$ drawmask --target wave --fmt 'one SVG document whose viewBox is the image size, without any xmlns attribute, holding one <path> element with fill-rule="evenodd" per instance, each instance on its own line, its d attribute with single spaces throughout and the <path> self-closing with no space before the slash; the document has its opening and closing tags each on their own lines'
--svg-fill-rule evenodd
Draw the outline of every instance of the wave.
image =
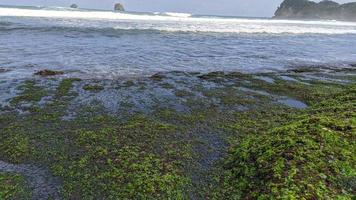
<svg viewBox="0 0 356 200">
<path fill-rule="evenodd" d="M 62 32 L 64 34 L 71 32 L 76 32 L 82 34 L 94 34 L 98 33 L 101 35 L 112 37 L 119 37 L 126 34 L 130 35 L 137 34 L 144 34 L 171 33 L 197 33 L 204 34 L 202 33 L 211 34 L 276 34 L 274 35 L 289 34 L 331 34 L 335 35 L 338 34 L 356 34 L 356 30 L 324 30 L 320 29 L 300 30 L 288 29 L 272 28 L 274 29 L 268 28 L 260 29 L 260 28 L 232 29 L 212 29 L 208 27 L 203 28 L 179 27 L 157 27 L 153 28 L 147 27 L 131 27 L 127 26 L 105 27 L 89 27 L 77 26 L 79 27 L 69 26 L 66 27 L 62 26 L 50 26 L 46 27 L 24 26 L 18 26 L 13 27 L 9 26 L 0 26 L 0 32 L 23 31 L 34 31 L 43 33 L 50 32 L 58 33 Z"/>
<path fill-rule="evenodd" d="M 0 7 L 0 17 L 19 17 L 28 19 L 33 18 L 50 19 L 52 20 L 41 20 L 41 23 L 37 22 L 30 25 L 34 26 L 57 27 L 70 27 L 102 29 L 131 30 L 141 30 L 175 32 L 203 32 L 226 33 L 256 33 L 279 34 L 289 33 L 290 34 L 356 34 L 356 23 L 352 22 L 328 21 L 300 21 L 284 20 L 258 19 L 211 17 L 196 17 L 188 13 L 172 13 L 168 12 L 164 13 L 128 13 L 104 11 L 97 11 L 73 9 L 57 7 L 53 8 L 36 8 L 38 9 L 10 8 Z"/>
<path fill-rule="evenodd" d="M 190 17 L 193 15 L 189 13 L 183 13 L 169 12 L 165 12 L 161 14 L 174 17 L 180 17 L 185 18 Z"/>
<path fill-rule="evenodd" d="M 168 20 L 166 21 L 173 20 L 196 21 L 199 22 L 242 22 L 240 23 L 249 22 L 254 22 L 270 24 L 274 24 L 278 23 L 285 24 L 296 24 L 319 25 L 348 26 L 356 26 L 356 22 L 328 21 L 313 21 L 291 20 L 283 20 L 261 19 L 233 18 L 230 17 L 226 18 L 220 16 L 218 17 L 188 17 L 192 14 L 186 13 L 180 13 L 166 12 L 162 14 L 156 15 L 160 13 L 153 13 L 153 15 L 143 13 L 141 14 L 138 13 L 102 11 L 96 11 L 76 9 L 61 7 L 40 7 L 40 9 L 9 8 L 0 7 L 0 16 L 32 17 L 60 18 L 66 18 L 89 19 L 107 19 L 138 20 Z"/>
</svg>

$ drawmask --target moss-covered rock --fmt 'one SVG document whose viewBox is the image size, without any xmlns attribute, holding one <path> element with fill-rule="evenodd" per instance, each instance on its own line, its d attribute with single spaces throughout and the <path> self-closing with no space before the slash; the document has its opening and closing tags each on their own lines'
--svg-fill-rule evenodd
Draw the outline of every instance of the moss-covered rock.
<svg viewBox="0 0 356 200">
<path fill-rule="evenodd" d="M 341 83 L 316 80 L 303 80 L 303 74 L 313 72 L 301 70 L 287 73 L 296 80 L 290 81 L 279 78 L 286 73 L 252 74 L 216 72 L 197 79 L 198 74 L 183 74 L 179 75 L 167 74 L 156 82 L 148 77 L 146 79 L 122 81 L 102 81 L 99 86 L 109 89 L 108 93 L 90 94 L 92 96 L 113 95 L 108 98 L 80 101 L 82 97 L 87 98 L 88 92 L 83 91 L 80 79 L 43 79 L 21 82 L 19 94 L 11 100 L 12 104 L 0 113 L 0 159 L 13 164 L 22 163 L 35 163 L 49 168 L 53 175 L 61 179 L 63 197 L 71 199 L 219 199 L 297 197 L 327 198 L 342 197 L 349 198 L 354 186 L 354 159 L 350 153 L 354 146 L 354 88 L 349 82 Z M 311 106 L 303 111 L 280 104 L 275 98 L 280 96 L 293 98 L 307 103 Z M 109 111 L 103 107 L 112 96 L 113 104 L 108 103 L 109 106 L 119 105 L 125 109 L 117 113 Z M 274 81 L 268 82 L 255 78 L 259 76 L 272 77 Z M 98 85 L 98 80 L 84 80 L 87 85 Z M 23 104 L 29 105 L 25 113 L 17 113 Z M 143 111 L 134 110 L 139 106 L 143 106 Z M 129 100 L 140 103 L 133 106 Z M 230 142 L 231 152 L 226 154 Z M 353 81 L 351 76 L 342 79 Z"/>
<path fill-rule="evenodd" d="M 44 69 L 46 70 L 42 70 L 34 73 L 35 75 L 44 76 L 44 77 L 48 76 L 52 76 L 61 75 L 65 73 L 62 71 L 58 71 L 50 70 Z"/>
<path fill-rule="evenodd" d="M 104 89 L 104 87 L 100 85 L 96 84 L 95 85 L 91 84 L 86 84 L 88 85 L 83 86 L 83 89 L 87 91 L 100 91 Z"/>
<path fill-rule="evenodd" d="M 42 98 L 46 96 L 47 94 L 43 87 L 36 85 L 36 81 L 34 80 L 27 80 L 21 85 L 17 88 L 17 89 L 21 91 L 19 95 L 13 98 L 10 102 L 11 104 L 15 106 L 21 103 L 32 103 L 39 102 Z"/>
<path fill-rule="evenodd" d="M 18 174 L 0 172 L 0 199 L 5 199 L 3 200 L 12 199 L 30 199 L 31 195 L 27 186 L 27 184 L 24 177 Z"/>
<path fill-rule="evenodd" d="M 27 135 L 22 131 L 24 130 L 20 128 L 15 125 L 10 125 L 10 126 L 3 130 L 2 134 L 0 134 L 0 159 L 14 163 L 20 163 L 29 158 L 31 152 L 31 148 L 29 139 Z"/>
<path fill-rule="evenodd" d="M 310 108 L 305 114 L 299 115 L 283 126 L 272 128 L 264 132 L 252 133 L 247 135 L 232 148 L 225 166 L 226 172 L 223 177 L 224 193 L 226 198 L 239 199 L 342 199 L 351 199 L 355 194 L 356 160 L 355 151 L 356 147 L 355 138 L 355 111 L 356 89 L 354 84 L 346 91 L 331 95 L 328 99 Z"/>
<path fill-rule="evenodd" d="M 169 198 L 174 196 L 181 200 L 185 195 L 184 189 L 189 183 L 188 179 L 182 176 L 174 160 L 169 159 L 170 155 L 159 154 L 154 150 L 161 147 L 156 145 L 157 138 L 165 137 L 164 135 L 176 130 L 174 126 L 153 121 L 138 115 L 117 128 L 104 128 L 96 131 L 88 130 L 77 130 L 72 140 L 75 145 L 71 147 L 73 156 L 65 157 L 59 162 L 63 163 L 53 168 L 56 174 L 64 177 L 64 187 L 65 195 L 69 198 L 93 199 L 102 198 L 116 199 Z M 160 144 L 165 148 L 164 143 Z"/>
</svg>

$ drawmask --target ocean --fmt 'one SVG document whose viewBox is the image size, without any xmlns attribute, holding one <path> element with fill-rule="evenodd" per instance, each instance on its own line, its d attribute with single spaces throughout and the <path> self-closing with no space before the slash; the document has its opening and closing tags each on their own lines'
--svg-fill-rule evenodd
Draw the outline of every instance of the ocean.
<svg viewBox="0 0 356 200">
<path fill-rule="evenodd" d="M 12 7 L 0 6 L 0 68 L 4 71 L 0 75 L 0 79 L 18 79 L 31 77 L 35 71 L 46 69 L 66 71 L 66 76 L 72 76 L 84 78 L 96 78 L 115 79 L 125 76 L 147 76 L 159 72 L 179 71 L 198 72 L 225 71 L 235 71 L 258 72 L 282 70 L 295 66 L 309 66 L 328 65 L 336 67 L 356 62 L 356 23 L 352 22 L 330 21 L 314 21 L 280 20 L 257 18 L 248 18 L 194 15 L 187 13 L 138 13 L 75 9 L 56 7 Z"/>
</svg>

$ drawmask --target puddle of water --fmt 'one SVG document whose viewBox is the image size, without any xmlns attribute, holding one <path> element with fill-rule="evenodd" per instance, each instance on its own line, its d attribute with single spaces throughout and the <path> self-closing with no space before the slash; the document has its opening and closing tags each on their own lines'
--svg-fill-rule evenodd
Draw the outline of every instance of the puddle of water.
<svg viewBox="0 0 356 200">
<path fill-rule="evenodd" d="M 255 90 L 244 87 L 239 87 L 240 90 L 246 92 L 251 92 L 265 96 L 271 96 L 271 94 L 265 91 L 261 90 Z"/>
<path fill-rule="evenodd" d="M 278 102 L 287 106 L 300 109 L 303 109 L 308 107 L 309 106 L 304 103 L 300 101 L 293 99 L 287 98 L 283 98 L 285 99 L 279 99 Z"/>
<path fill-rule="evenodd" d="M 298 82 L 300 81 L 296 79 L 288 76 L 280 76 L 281 79 L 287 81 L 293 81 Z"/>
<path fill-rule="evenodd" d="M 274 83 L 274 79 L 266 76 L 257 76 L 254 78 L 258 78 L 257 79 L 265 81 L 265 82 L 273 84 Z"/>
</svg>

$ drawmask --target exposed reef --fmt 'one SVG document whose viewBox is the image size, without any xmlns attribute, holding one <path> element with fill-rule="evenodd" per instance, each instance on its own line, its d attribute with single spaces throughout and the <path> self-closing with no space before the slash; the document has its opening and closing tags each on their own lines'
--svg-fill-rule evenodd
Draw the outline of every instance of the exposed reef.
<svg viewBox="0 0 356 200">
<path fill-rule="evenodd" d="M 41 70 L 34 73 L 35 75 L 44 76 L 52 76 L 61 75 L 65 73 L 61 71 L 59 71 L 49 70 L 45 69 L 46 70 Z"/>
<path fill-rule="evenodd" d="M 25 199 L 121 199 L 254 199 L 271 197 L 277 199 L 351 199 L 355 192 L 355 168 L 356 160 L 353 152 L 355 148 L 355 67 L 338 68 L 316 67 L 312 68 L 298 68 L 278 72 L 249 74 L 238 72 L 213 72 L 205 74 L 180 72 L 159 73 L 151 77 L 116 80 L 65 78 L 60 76 L 52 78 L 35 76 L 31 79 L 0 83 L 0 88 L 9 98 L 0 98 L 0 180 L 6 184 L 0 184 L 0 199 L 14 198 Z"/>
</svg>

